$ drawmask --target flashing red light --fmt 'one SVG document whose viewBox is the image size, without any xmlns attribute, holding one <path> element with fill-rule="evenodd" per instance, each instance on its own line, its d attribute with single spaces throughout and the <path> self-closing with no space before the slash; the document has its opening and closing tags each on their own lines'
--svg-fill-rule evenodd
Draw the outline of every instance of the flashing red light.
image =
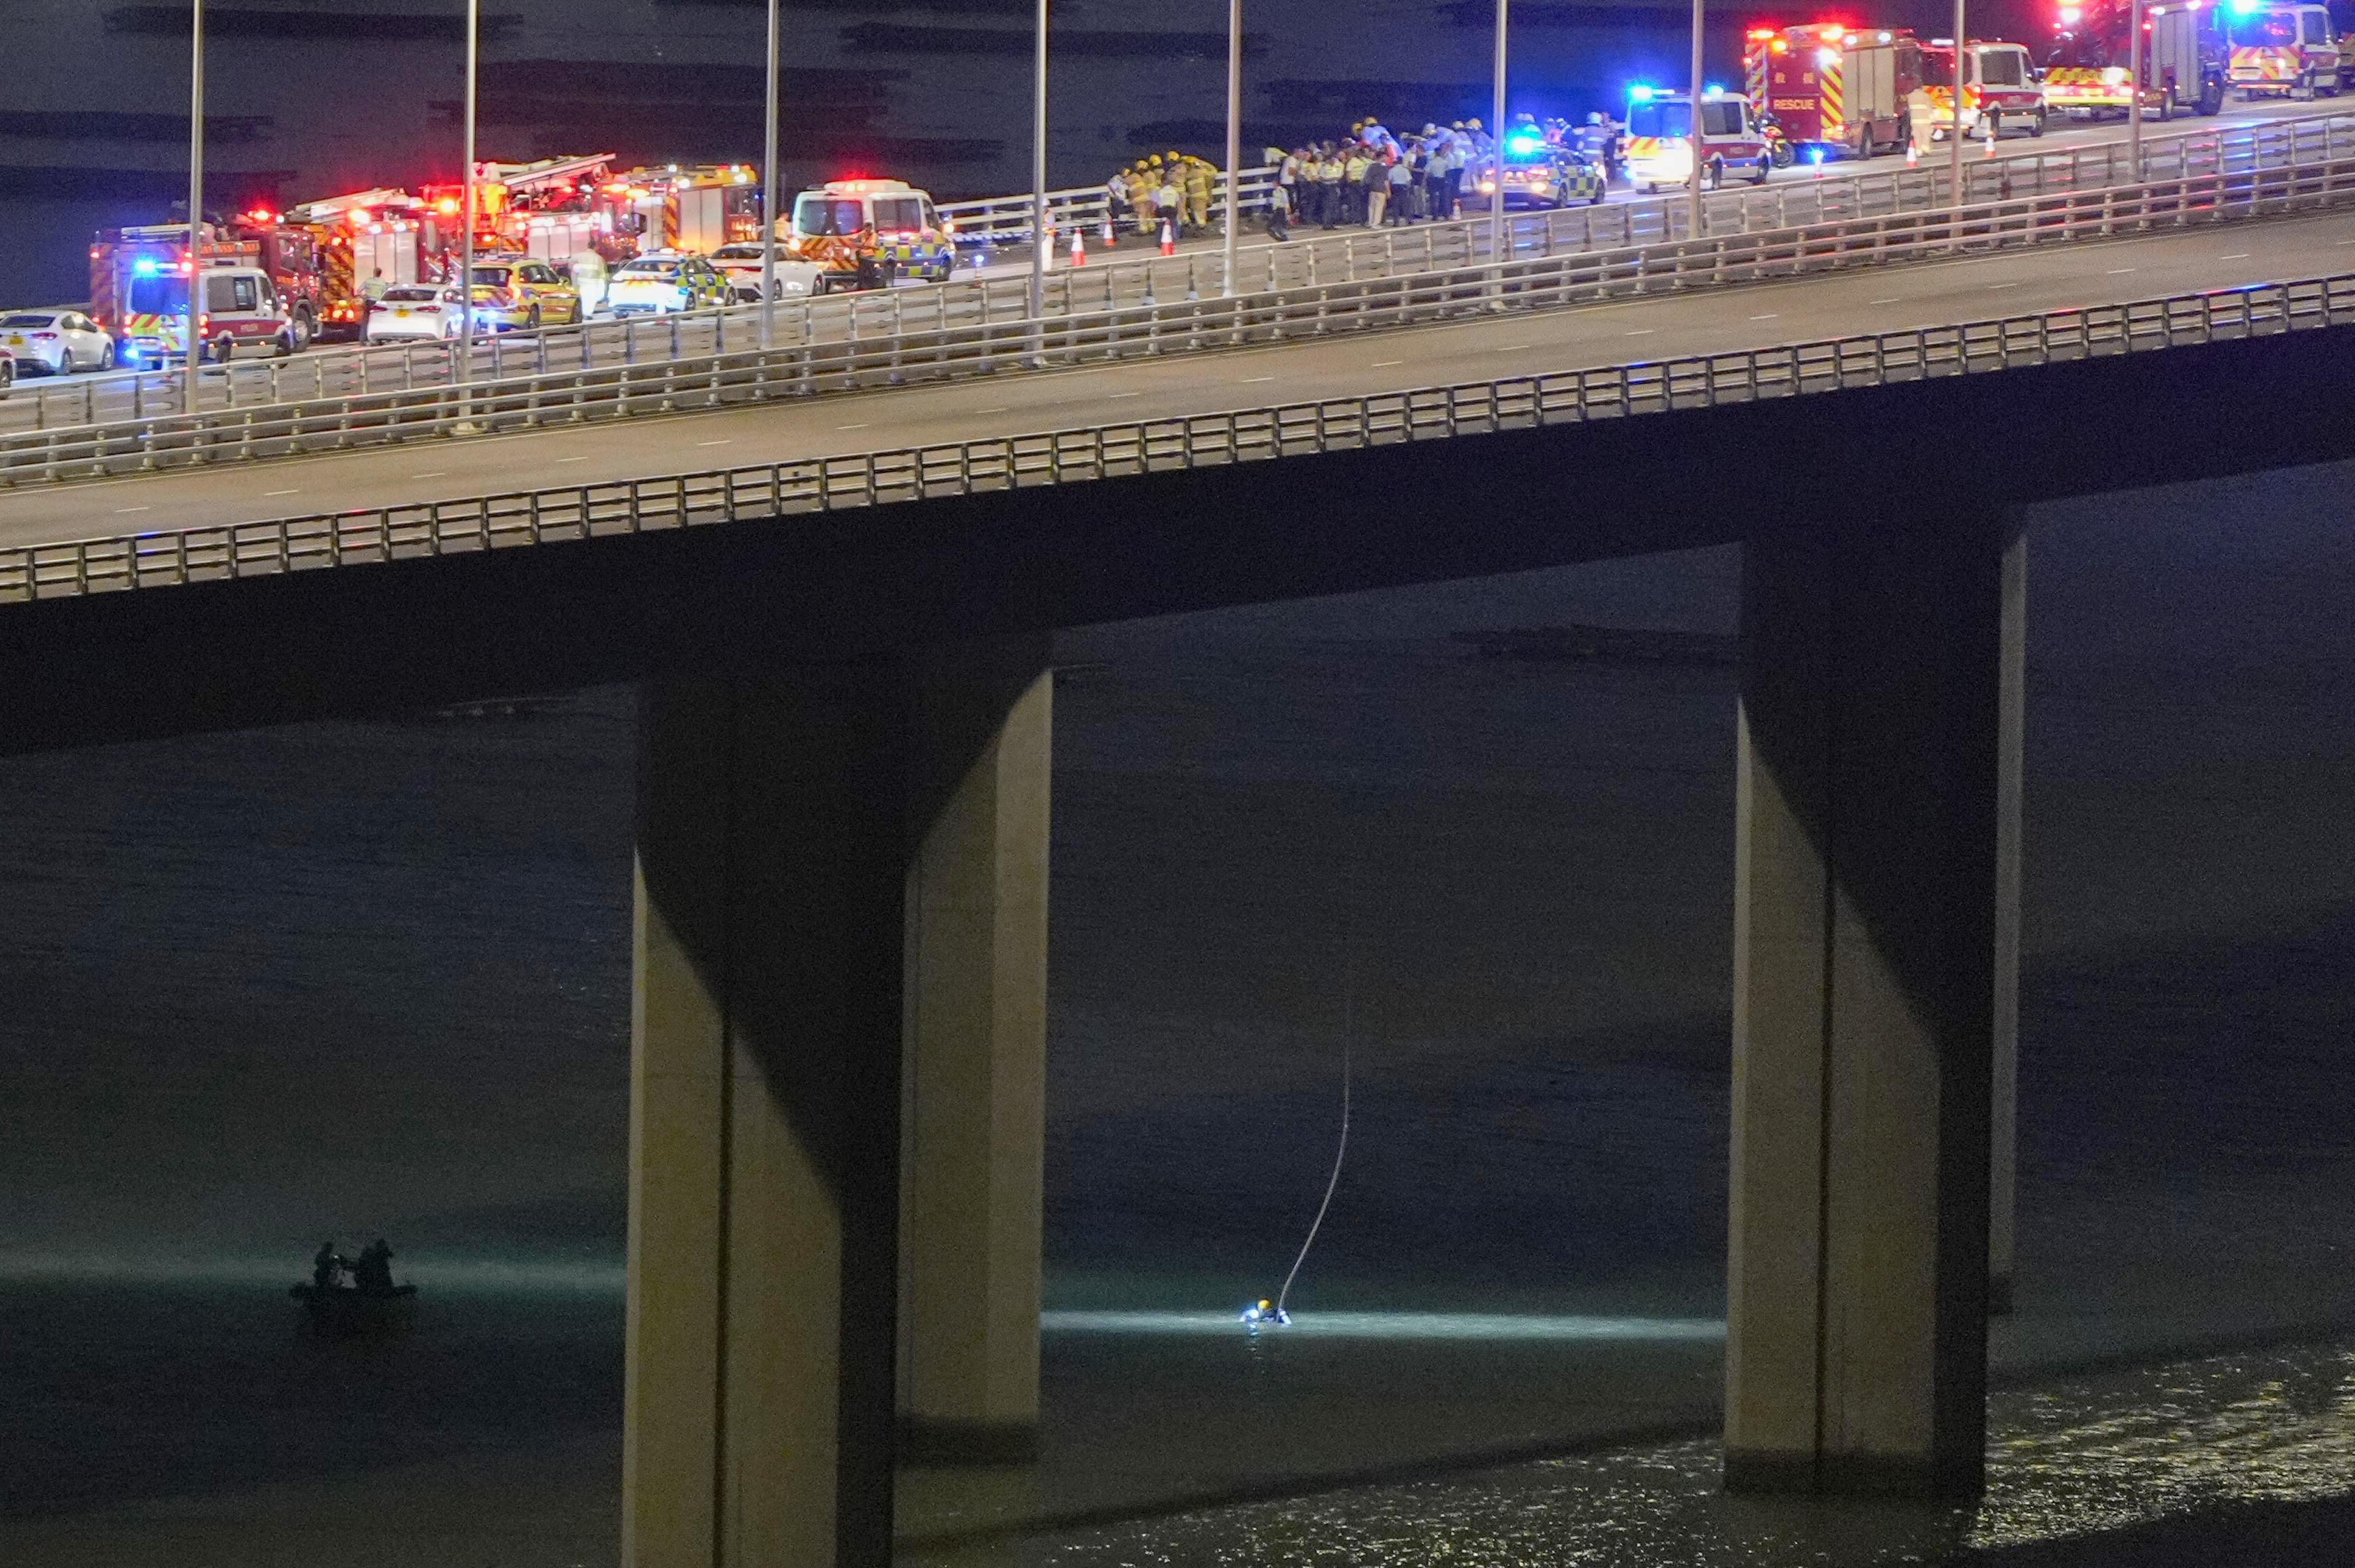
<svg viewBox="0 0 2355 1568">
<path fill-rule="evenodd" d="M 438 214 L 444 216 L 455 216 L 458 212 L 461 205 L 457 197 L 444 197 L 438 199 L 435 205 L 435 209 Z"/>
<path fill-rule="evenodd" d="M 1820 26 L 1817 30 L 1821 38 L 1828 42 L 1838 42 L 1849 32 L 1845 24 L 1828 23 Z"/>
<path fill-rule="evenodd" d="M 1770 27 L 1756 27 L 1749 30 L 1746 35 L 1749 39 L 1754 41 L 1763 41 L 1774 37 L 1774 30 Z"/>
<path fill-rule="evenodd" d="M 1788 53 L 1788 45 L 1786 40 L 1778 37 L 1770 44 L 1770 52 L 1775 55 L 1785 55 Z"/>
<path fill-rule="evenodd" d="M 247 217 L 258 225 L 266 227 L 274 225 L 278 220 L 278 214 L 266 208 L 258 207 L 249 211 Z"/>
</svg>

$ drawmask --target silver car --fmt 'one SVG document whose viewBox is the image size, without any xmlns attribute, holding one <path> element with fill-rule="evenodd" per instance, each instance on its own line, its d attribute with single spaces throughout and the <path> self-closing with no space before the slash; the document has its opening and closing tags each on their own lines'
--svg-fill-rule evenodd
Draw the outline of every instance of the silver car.
<svg viewBox="0 0 2355 1568">
<path fill-rule="evenodd" d="M 13 312 L 0 316 L 0 347 L 13 355 L 19 368 L 62 375 L 112 368 L 116 357 L 112 338 L 82 313 L 69 310 Z"/>
</svg>

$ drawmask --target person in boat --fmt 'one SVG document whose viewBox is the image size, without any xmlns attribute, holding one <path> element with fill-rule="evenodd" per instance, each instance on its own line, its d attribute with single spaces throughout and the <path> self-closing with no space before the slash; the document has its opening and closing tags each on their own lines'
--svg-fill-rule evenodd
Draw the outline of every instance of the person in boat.
<svg viewBox="0 0 2355 1568">
<path fill-rule="evenodd" d="M 361 1291 L 389 1296 L 395 1289 L 389 1265 L 393 1253 L 385 1240 L 378 1238 L 363 1250 L 352 1269 L 355 1284 Z"/>
<path fill-rule="evenodd" d="M 333 1239 L 324 1243 L 314 1258 L 313 1283 L 314 1289 L 325 1291 L 337 1288 L 342 1273 L 350 1265 L 335 1249 Z"/>
</svg>

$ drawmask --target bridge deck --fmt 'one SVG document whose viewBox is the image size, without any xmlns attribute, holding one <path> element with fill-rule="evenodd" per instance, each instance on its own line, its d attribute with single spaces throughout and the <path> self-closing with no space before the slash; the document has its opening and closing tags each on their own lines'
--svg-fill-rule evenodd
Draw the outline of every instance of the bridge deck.
<svg viewBox="0 0 2355 1568">
<path fill-rule="evenodd" d="M 1979 320 L 2341 272 L 2355 243 L 2355 214 L 2330 215 L 1825 277 L 1172 360 L 1150 360 L 1038 376 L 1010 376 L 792 404 L 635 420 L 580 429 L 275 461 L 0 495 L 0 544 L 25 545 L 671 474 L 1305 400 Z"/>
</svg>

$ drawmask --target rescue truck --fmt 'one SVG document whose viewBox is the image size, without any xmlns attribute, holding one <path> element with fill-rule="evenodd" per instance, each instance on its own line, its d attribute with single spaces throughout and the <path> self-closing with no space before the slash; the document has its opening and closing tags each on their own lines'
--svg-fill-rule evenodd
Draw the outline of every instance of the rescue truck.
<svg viewBox="0 0 2355 1568">
<path fill-rule="evenodd" d="M 796 197 L 790 218 L 786 244 L 793 253 L 823 268 L 817 293 L 889 284 L 897 276 L 909 275 L 943 283 L 953 277 L 956 260 L 950 225 L 939 216 L 930 194 L 897 179 L 852 178 L 807 188 Z"/>
<path fill-rule="evenodd" d="M 1693 106 L 1689 93 L 1663 93 L 1640 85 L 1631 90 L 1623 155 L 1632 181 L 1642 190 L 1689 183 L 1694 176 Z M 1730 171 L 1746 170 L 1752 184 L 1764 184 L 1772 169 L 1772 153 L 1748 96 L 1705 89 L 1700 105 L 1700 172 L 1706 188 L 1721 187 Z"/>
<path fill-rule="evenodd" d="M 753 168 L 745 165 L 673 166 L 634 169 L 605 183 L 604 192 L 623 215 L 619 227 L 634 240 L 638 253 L 685 253 L 706 256 L 730 243 L 760 239 L 761 193 Z"/>
<path fill-rule="evenodd" d="M 2049 115 L 2038 71 L 2027 48 L 2016 43 L 1973 40 L 1963 49 L 1964 69 L 1960 130 L 1963 136 L 1999 137 L 2007 122 L 2023 124 L 2032 137 L 2043 134 Z M 1938 39 L 1921 46 L 1923 84 L 1913 109 L 1914 123 L 1935 139 L 1945 136 L 1954 123 L 1953 87 L 1957 52 L 1952 39 Z"/>
<path fill-rule="evenodd" d="M 2132 0 L 2097 0 L 2064 5 L 2057 13 L 2055 44 L 2043 76 L 2048 112 L 2075 119 L 2094 119 L 2128 112 L 2132 103 Z M 2166 121 L 2178 112 L 2213 114 L 2222 110 L 2226 96 L 2229 47 L 2222 30 L 2222 17 L 2210 0 L 2178 0 L 2145 5 L 2143 112 Z"/>
<path fill-rule="evenodd" d="M 1923 84 L 1921 46 L 1908 29 L 1857 28 L 1831 21 L 1813 26 L 1752 28 L 1747 35 L 1744 65 L 1750 95 L 1774 119 L 1800 160 L 1818 164 L 1832 156 L 1864 158 L 1904 147 L 1913 138 L 1912 115 L 1916 92 Z"/>
<path fill-rule="evenodd" d="M 436 223 L 421 201 L 402 191 L 381 187 L 304 204 L 289 211 L 286 219 L 313 234 L 319 261 L 320 299 L 319 336 L 325 339 L 360 336 L 368 315 L 367 290 L 375 279 L 387 288 L 431 281 L 438 270 L 431 259 L 438 255 L 446 228 L 449 243 L 455 244 L 455 226 Z"/>
<path fill-rule="evenodd" d="M 91 317 L 116 342 L 118 361 L 128 365 L 184 353 L 188 276 L 198 266 L 208 274 L 229 271 L 258 275 L 261 284 L 231 290 L 240 304 L 220 312 L 219 333 L 208 335 L 207 343 L 260 341 L 300 352 L 318 334 L 323 303 L 316 241 L 305 228 L 282 222 L 276 213 L 256 208 L 233 224 L 202 226 L 198 255 L 191 261 L 186 224 L 136 226 L 100 232 L 90 249 Z"/>
<path fill-rule="evenodd" d="M 2335 96 L 2355 81 L 2355 36 L 2342 36 L 2328 7 L 2320 4 L 2266 4 L 2262 0 L 2227 0 L 2222 19 L 2230 47 L 2227 82 L 2248 101 L 2274 96 L 2304 100 Z"/>
</svg>

